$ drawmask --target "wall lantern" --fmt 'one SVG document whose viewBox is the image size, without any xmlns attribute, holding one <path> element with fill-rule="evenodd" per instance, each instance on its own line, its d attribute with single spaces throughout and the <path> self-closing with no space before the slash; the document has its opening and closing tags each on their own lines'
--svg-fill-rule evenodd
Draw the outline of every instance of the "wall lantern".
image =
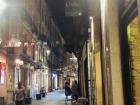
<svg viewBox="0 0 140 105">
<path fill-rule="evenodd" d="M 47 52 L 47 56 L 48 55 L 50 54 L 50 50 L 48 48 L 46 52 Z"/>
<path fill-rule="evenodd" d="M 22 60 L 18 59 L 16 59 L 15 62 L 17 65 L 23 65 L 24 63 Z"/>
</svg>

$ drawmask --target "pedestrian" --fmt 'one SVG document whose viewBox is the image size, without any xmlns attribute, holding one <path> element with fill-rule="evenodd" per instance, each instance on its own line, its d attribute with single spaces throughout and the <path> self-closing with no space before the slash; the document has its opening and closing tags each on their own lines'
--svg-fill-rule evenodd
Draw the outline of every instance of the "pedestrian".
<svg viewBox="0 0 140 105">
<path fill-rule="evenodd" d="M 79 96 L 78 84 L 76 80 L 72 82 L 72 88 L 71 86 L 72 94 L 72 99 L 76 100 L 76 102 Z"/>
<path fill-rule="evenodd" d="M 43 96 L 41 97 L 45 97 L 46 93 L 46 91 L 45 87 L 41 87 L 40 92 L 40 94 Z"/>
<path fill-rule="evenodd" d="M 24 105 L 25 96 L 25 92 L 24 88 L 21 81 L 20 83 L 19 81 L 18 86 L 15 92 L 15 99 L 16 97 L 15 101 L 15 105 Z"/>
<path fill-rule="evenodd" d="M 72 92 L 69 85 L 69 82 L 65 82 L 65 90 L 66 102 L 68 98 L 68 96 L 70 96 Z"/>
</svg>

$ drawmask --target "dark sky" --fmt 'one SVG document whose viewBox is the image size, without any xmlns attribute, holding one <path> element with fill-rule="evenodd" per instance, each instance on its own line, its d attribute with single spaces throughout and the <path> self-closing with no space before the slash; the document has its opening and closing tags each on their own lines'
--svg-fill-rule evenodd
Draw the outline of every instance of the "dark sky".
<svg viewBox="0 0 140 105">
<path fill-rule="evenodd" d="M 66 42 L 66 50 L 70 52 L 76 52 L 80 50 L 83 45 L 85 39 L 86 31 L 83 27 L 85 27 L 83 23 L 83 17 L 81 16 L 65 16 L 65 9 L 64 0 L 46 0 L 52 13 L 52 15 L 61 32 L 62 35 Z"/>
</svg>

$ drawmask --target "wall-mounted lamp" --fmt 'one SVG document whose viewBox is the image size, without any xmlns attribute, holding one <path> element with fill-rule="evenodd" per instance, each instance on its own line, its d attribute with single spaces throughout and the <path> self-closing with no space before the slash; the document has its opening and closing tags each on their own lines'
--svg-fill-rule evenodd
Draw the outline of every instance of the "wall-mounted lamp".
<svg viewBox="0 0 140 105">
<path fill-rule="evenodd" d="M 48 55 L 50 54 L 50 50 L 48 48 L 46 52 L 47 52 L 47 56 Z"/>
<path fill-rule="evenodd" d="M 17 60 L 16 58 L 15 63 L 19 65 L 23 65 L 24 63 L 22 60 L 18 59 Z"/>
</svg>

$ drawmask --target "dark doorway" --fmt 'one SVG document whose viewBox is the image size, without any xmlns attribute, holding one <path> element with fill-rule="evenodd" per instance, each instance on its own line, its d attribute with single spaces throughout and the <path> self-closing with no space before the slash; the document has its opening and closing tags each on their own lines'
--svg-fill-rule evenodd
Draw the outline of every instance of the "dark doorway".
<svg viewBox="0 0 140 105">
<path fill-rule="evenodd" d="M 88 64 L 87 57 L 85 61 L 84 62 L 85 77 L 85 86 L 86 98 L 88 99 L 88 103 L 87 101 L 86 105 L 89 105 L 89 89 L 88 85 L 89 87 L 88 82 Z"/>
</svg>

